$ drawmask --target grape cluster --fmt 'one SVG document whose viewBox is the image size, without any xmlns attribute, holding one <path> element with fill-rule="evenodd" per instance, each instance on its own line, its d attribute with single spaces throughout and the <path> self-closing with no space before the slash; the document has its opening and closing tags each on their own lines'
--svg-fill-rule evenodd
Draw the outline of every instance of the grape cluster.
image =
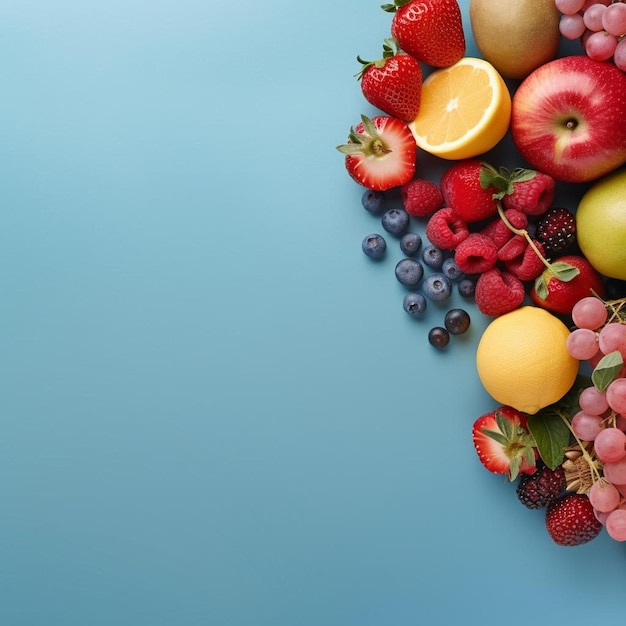
<svg viewBox="0 0 626 626">
<path fill-rule="evenodd" d="M 587 362 L 594 368 L 591 379 L 594 384 L 581 390 L 578 402 L 580 409 L 571 419 L 571 429 L 578 442 L 578 447 L 588 467 L 590 483 L 586 491 L 596 517 L 606 528 L 609 535 L 617 541 L 626 541 L 626 365 L 626 299 L 605 302 L 599 298 L 591 296 L 578 301 L 572 311 L 572 319 L 575 325 L 567 340 L 568 351 L 574 358 Z"/>
<path fill-rule="evenodd" d="M 620 0 L 555 0 L 555 5 L 562 15 L 559 26 L 561 36 L 571 40 L 580 39 L 585 53 L 593 60 L 602 61 L 612 60 L 620 70 L 626 71 L 626 3 Z"/>
</svg>

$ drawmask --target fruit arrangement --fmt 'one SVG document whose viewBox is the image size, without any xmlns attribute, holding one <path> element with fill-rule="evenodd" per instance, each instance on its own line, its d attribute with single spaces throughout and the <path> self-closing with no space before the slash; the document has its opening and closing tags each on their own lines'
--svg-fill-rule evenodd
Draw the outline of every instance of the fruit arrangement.
<svg viewBox="0 0 626 626">
<path fill-rule="evenodd" d="M 616 542 L 626 540 L 626 123 L 626 2 L 605 0 L 512 0 L 508 3 L 469 0 L 469 25 L 464 23 L 458 0 L 397 0 L 380 8 L 393 15 L 380 59 L 368 62 L 357 56 L 361 95 L 377 113 L 361 118 L 349 131 L 347 141 L 337 146 L 350 177 L 362 188 L 361 203 L 381 227 L 362 238 L 361 251 L 375 263 L 385 262 L 393 240 L 403 255 L 393 268 L 395 278 L 405 290 L 401 308 L 419 321 L 430 306 L 447 309 L 440 324 L 427 330 L 428 343 L 436 350 L 448 350 L 453 337 L 468 332 L 473 314 L 484 316 L 487 324 L 476 345 L 476 369 L 481 383 L 497 407 L 473 419 L 472 438 L 477 456 L 486 469 L 511 481 L 523 506 L 544 510 L 546 530 L 557 545 L 576 546 L 596 538 L 604 529 Z M 504 140 L 511 141 L 516 162 L 512 168 L 492 160 Z M 579 41 L 580 53 L 557 57 L 561 38 Z M 425 158 L 437 161 L 443 172 L 437 180 L 420 165 Z M 481 57 L 466 55 L 466 37 L 471 34 Z M 568 206 L 557 200 L 564 189 L 576 198 Z M 462 308 L 451 303 L 454 291 L 468 303 Z M 492 37 L 493 32 L 511 32 L 511 37 Z"/>
</svg>

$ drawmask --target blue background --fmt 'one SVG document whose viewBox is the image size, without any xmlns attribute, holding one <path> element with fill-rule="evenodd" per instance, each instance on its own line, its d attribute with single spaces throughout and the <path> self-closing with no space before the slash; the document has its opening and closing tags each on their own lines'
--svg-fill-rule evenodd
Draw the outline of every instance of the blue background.
<svg viewBox="0 0 626 626">
<path fill-rule="evenodd" d="M 363 111 L 372 114 L 354 77 L 357 55 L 376 59 L 392 18 L 375 2 L 293 3 L 286 0 L 222 2 L 199 0 L 4 0 L 0 8 L 0 353 L 0 623 L 10 626 L 76 625 L 357 626 L 461 623 L 467 620 L 516 625 L 562 619 L 575 626 L 623 613 L 624 548 L 605 536 L 575 550 L 555 546 L 545 532 L 542 513 L 525 510 L 506 481 L 485 471 L 475 456 L 470 435 L 473 419 L 495 406 L 479 385 L 473 363 L 475 345 L 486 323 L 471 305 L 472 330 L 442 354 L 429 347 L 425 336 L 451 304 L 432 306 L 426 320 L 414 321 L 401 310 L 403 290 L 392 274 L 401 253 L 392 239 L 387 261 L 375 265 L 360 252 L 361 238 L 381 227 L 360 205 L 361 190 L 348 176 L 336 148 Z M 421 174 L 434 177 L 439 165 L 422 158 Z M 493 158 L 516 160 L 505 148 Z"/>
</svg>

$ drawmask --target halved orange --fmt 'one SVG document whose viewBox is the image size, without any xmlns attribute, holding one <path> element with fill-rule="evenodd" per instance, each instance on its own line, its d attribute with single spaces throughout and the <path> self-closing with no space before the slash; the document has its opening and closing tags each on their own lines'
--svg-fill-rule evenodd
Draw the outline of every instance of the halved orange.
<svg viewBox="0 0 626 626">
<path fill-rule="evenodd" d="M 491 64 L 483 59 L 464 57 L 454 65 L 433 71 L 423 82 L 420 110 L 417 117 L 409 125 L 419 147 L 425 151 L 442 158 L 453 160 L 471 158 L 487 152 L 501 140 L 508 130 L 511 114 L 511 95 L 503 78 Z"/>
</svg>

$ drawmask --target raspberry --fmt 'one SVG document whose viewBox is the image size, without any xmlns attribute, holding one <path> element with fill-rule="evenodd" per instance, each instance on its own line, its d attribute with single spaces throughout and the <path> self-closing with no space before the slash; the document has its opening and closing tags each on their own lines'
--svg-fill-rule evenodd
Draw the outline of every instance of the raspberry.
<svg viewBox="0 0 626 626">
<path fill-rule="evenodd" d="M 545 267 L 544 263 L 530 245 L 526 245 L 523 254 L 515 258 L 510 260 L 505 264 L 508 271 L 522 281 L 531 281 L 538 277 L 543 271 Z M 543 248 L 540 242 L 534 241 L 539 251 L 544 254 Z"/>
<path fill-rule="evenodd" d="M 484 315 L 497 316 L 509 312 L 519 307 L 523 302 L 525 295 L 523 283 L 514 275 L 506 271 L 501 271 L 498 267 L 495 267 L 480 275 L 476 284 L 475 299 L 478 308 Z"/>
<path fill-rule="evenodd" d="M 505 262 L 513 260 L 523 254 L 528 245 L 526 239 L 521 235 L 515 235 L 498 249 L 498 259 Z"/>
<path fill-rule="evenodd" d="M 431 243 L 441 249 L 446 250 L 454 250 L 469 234 L 469 230 L 466 222 L 452 209 L 448 207 L 444 207 L 433 214 L 428 221 L 425 231 L 426 236 Z"/>
<path fill-rule="evenodd" d="M 498 217 L 488 223 L 481 232 L 492 238 L 496 244 L 497 248 L 501 248 L 504 244 L 512 238 L 514 234 L 501 219 Z M 515 228 L 522 229 L 526 228 L 528 221 L 527 216 L 523 213 L 514 209 L 504 211 L 504 215 Z"/>
<path fill-rule="evenodd" d="M 534 509 L 541 509 L 548 505 L 552 500 L 561 495 L 566 487 L 565 472 L 560 466 L 553 470 L 544 465 L 538 469 L 536 473 L 522 476 L 517 486 L 516 491 L 518 498 L 527 508 Z"/>
<path fill-rule="evenodd" d="M 542 217 L 538 222 L 536 234 L 538 240 L 543 244 L 545 252 L 548 256 L 552 256 L 563 253 L 569 249 L 576 241 L 576 225 L 573 213 L 564 208 L 551 208 Z"/>
<path fill-rule="evenodd" d="M 502 203 L 505 209 L 516 209 L 528 215 L 538 216 L 546 212 L 554 199 L 555 193 L 555 179 L 544 173 L 540 172 L 536 172 L 535 176 L 530 179 L 513 183 L 513 192 L 503 196 Z"/>
<path fill-rule="evenodd" d="M 422 179 L 416 178 L 403 185 L 400 189 L 401 196 L 405 211 L 410 215 L 417 218 L 430 216 L 443 205 L 443 196 L 441 190 L 434 182 Z"/>
<path fill-rule="evenodd" d="M 498 251 L 496 245 L 492 239 L 485 235 L 480 233 L 470 233 L 457 247 L 454 255 L 454 259 L 459 268 L 466 274 L 481 274 L 490 269 L 496 264 Z"/>
</svg>

